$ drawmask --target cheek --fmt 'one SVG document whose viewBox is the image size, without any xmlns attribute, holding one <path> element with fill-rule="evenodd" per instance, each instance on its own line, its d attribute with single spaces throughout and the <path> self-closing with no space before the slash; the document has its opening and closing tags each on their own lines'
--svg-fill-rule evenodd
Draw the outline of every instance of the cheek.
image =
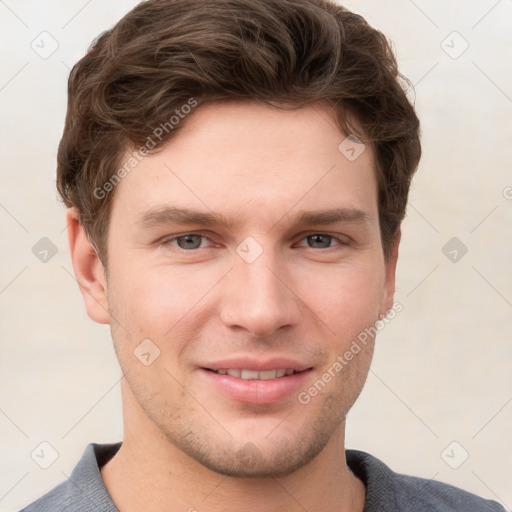
<svg viewBox="0 0 512 512">
<path fill-rule="evenodd" d="M 139 262 L 134 261 L 124 267 L 134 269 L 128 274 L 117 272 L 112 275 L 112 283 L 110 297 L 115 307 L 118 319 L 130 326 L 129 330 L 144 336 L 160 338 L 174 329 L 178 329 L 185 325 L 194 315 L 196 307 L 198 311 L 208 303 L 207 297 L 222 277 L 223 272 L 210 266 L 200 266 L 184 265 L 181 269 L 177 266 L 163 265 L 142 267 Z"/>
<path fill-rule="evenodd" d="M 335 270 L 331 266 L 327 266 L 302 273 L 297 294 L 317 316 L 321 320 L 334 332 L 338 339 L 346 339 L 355 336 L 378 319 L 383 283 L 383 273 L 371 265 L 363 266 L 347 266 L 339 265 Z"/>
</svg>

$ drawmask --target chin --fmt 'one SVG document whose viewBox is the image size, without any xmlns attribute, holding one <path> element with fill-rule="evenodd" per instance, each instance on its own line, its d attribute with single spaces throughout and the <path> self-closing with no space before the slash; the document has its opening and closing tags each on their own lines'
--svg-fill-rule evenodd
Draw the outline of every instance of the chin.
<svg viewBox="0 0 512 512">
<path fill-rule="evenodd" d="M 240 448 L 225 449 L 215 453 L 211 448 L 207 451 L 192 450 L 187 454 L 208 469 L 219 474 L 236 478 L 253 478 L 251 479 L 278 477 L 293 473 L 310 462 L 320 452 L 327 442 L 320 442 L 316 441 L 304 449 L 294 449 L 290 446 L 282 446 L 277 450 L 264 454 L 253 442 L 247 442 Z"/>
<path fill-rule="evenodd" d="M 291 432 L 284 428 L 279 432 L 280 427 L 273 432 L 265 430 L 266 437 L 255 437 L 251 435 L 227 436 L 216 432 L 217 436 L 212 431 L 208 433 L 204 431 L 200 433 L 188 431 L 188 435 L 182 436 L 165 435 L 169 442 L 182 452 L 206 468 L 216 473 L 237 478 L 264 478 L 279 477 L 291 474 L 308 464 L 320 454 L 334 434 L 342 419 L 337 417 L 337 421 L 328 422 L 324 419 L 317 424 Z"/>
</svg>

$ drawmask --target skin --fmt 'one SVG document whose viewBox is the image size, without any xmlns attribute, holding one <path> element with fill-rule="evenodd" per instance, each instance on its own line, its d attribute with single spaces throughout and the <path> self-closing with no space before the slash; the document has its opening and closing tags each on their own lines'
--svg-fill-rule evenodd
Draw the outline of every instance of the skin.
<svg viewBox="0 0 512 512">
<path fill-rule="evenodd" d="M 204 104 L 188 116 L 180 133 L 160 152 L 146 158 L 117 185 L 111 213 L 107 246 L 109 266 L 107 274 L 79 223 L 74 209 L 68 210 L 69 238 L 73 264 L 89 316 L 96 322 L 109 324 L 123 375 L 121 383 L 124 418 L 124 441 L 117 455 L 100 470 L 107 489 L 120 512 L 177 510 L 220 511 L 364 510 L 365 487 L 346 465 L 344 453 L 345 417 L 365 383 L 373 352 L 373 338 L 306 406 L 298 401 L 296 393 L 274 404 L 258 405 L 237 402 L 211 386 L 199 370 L 204 363 L 241 355 L 260 360 L 273 356 L 287 357 L 311 367 L 299 391 L 308 390 L 362 332 L 392 307 L 399 239 L 398 233 L 388 262 L 383 256 L 378 217 L 377 188 L 371 148 L 367 148 L 353 163 L 337 149 L 346 135 L 339 132 L 328 108 L 318 105 L 287 111 L 247 101 Z M 142 226 L 137 222 L 147 210 L 169 206 L 219 213 L 237 222 L 234 226 L 164 223 Z M 357 209 L 366 213 L 367 220 L 295 226 L 292 217 L 300 210 L 318 211 L 337 208 Z M 147 367 L 133 353 L 144 339 L 151 339 L 161 354 Z M 250 264 L 235 250 L 250 235 L 263 252 Z M 172 235 L 202 234 L 207 238 L 173 239 Z M 333 235 L 315 240 L 314 234 Z"/>
</svg>

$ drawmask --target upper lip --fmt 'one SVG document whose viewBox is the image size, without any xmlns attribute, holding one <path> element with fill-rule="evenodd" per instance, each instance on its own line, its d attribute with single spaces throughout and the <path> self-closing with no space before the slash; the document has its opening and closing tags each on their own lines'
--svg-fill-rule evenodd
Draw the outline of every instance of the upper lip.
<svg viewBox="0 0 512 512">
<path fill-rule="evenodd" d="M 249 357 L 234 357 L 204 364 L 200 367 L 207 369 L 216 371 L 222 369 L 244 369 L 256 371 L 268 371 L 278 369 L 292 369 L 297 372 L 300 372 L 312 368 L 312 366 L 286 357 L 275 357 L 267 359 L 257 359 Z"/>
</svg>

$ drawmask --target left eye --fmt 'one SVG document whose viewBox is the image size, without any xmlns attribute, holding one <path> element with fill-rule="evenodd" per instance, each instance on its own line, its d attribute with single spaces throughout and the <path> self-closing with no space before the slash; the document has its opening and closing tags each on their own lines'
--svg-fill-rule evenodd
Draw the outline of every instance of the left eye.
<svg viewBox="0 0 512 512">
<path fill-rule="evenodd" d="M 326 234 L 317 233 L 317 234 L 308 235 L 302 240 L 306 240 L 309 244 L 309 247 L 314 248 L 323 249 L 331 247 L 331 242 L 335 241 L 335 240 L 339 242 L 339 245 L 345 245 L 342 241 L 336 237 Z"/>
</svg>

